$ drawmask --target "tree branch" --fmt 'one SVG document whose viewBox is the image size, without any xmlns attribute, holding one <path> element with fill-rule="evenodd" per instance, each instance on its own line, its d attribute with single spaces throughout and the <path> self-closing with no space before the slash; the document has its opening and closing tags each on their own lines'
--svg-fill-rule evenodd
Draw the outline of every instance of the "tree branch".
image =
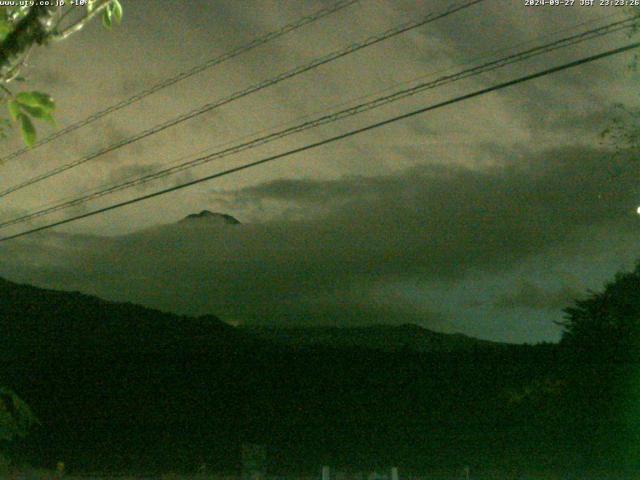
<svg viewBox="0 0 640 480">
<path fill-rule="evenodd" d="M 25 65 L 32 50 L 33 50 L 33 43 L 27 51 L 23 54 L 19 60 L 15 62 L 9 70 L 5 73 L 3 77 L 0 77 L 0 82 L 7 84 L 13 81 L 19 76 L 21 68 Z"/>
<path fill-rule="evenodd" d="M 62 31 L 54 35 L 52 38 L 57 41 L 66 39 L 66 38 L 82 29 L 85 25 L 88 22 L 99 13 L 108 6 L 111 0 L 102 0 L 102 3 L 89 13 L 86 14 L 81 18 L 66 28 Z"/>
</svg>

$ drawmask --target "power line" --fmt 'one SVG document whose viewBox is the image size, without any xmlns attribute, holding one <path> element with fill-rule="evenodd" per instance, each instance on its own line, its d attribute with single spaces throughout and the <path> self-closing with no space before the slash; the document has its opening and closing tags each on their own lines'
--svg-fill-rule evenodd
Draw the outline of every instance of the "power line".
<svg viewBox="0 0 640 480">
<path fill-rule="evenodd" d="M 0 159 L 0 163 L 6 161 L 11 160 L 25 153 L 29 152 L 62 136 L 72 132 L 98 120 L 109 114 L 126 107 L 160 90 L 173 85 L 183 80 L 229 60 L 316 21 L 339 11 L 359 1 L 360 0 L 341 0 L 330 6 L 323 8 L 310 15 L 301 18 L 276 30 L 254 39 L 250 42 L 220 56 L 210 59 L 203 63 L 195 66 L 172 77 L 165 79 L 154 85 L 128 98 L 110 106 L 64 128 L 38 141 L 31 147 L 23 147 Z"/>
<path fill-rule="evenodd" d="M 306 72 L 360 50 L 434 21 L 448 16 L 486 0 L 471 0 L 461 5 L 455 6 L 437 14 L 431 13 L 416 21 L 411 21 L 390 29 L 378 35 L 370 37 L 360 42 L 355 43 L 279 75 L 253 85 L 242 90 L 169 120 L 79 159 L 46 172 L 0 192 L 0 198 L 71 169 L 103 155 L 165 130 L 169 128 L 256 92 Z"/>
<path fill-rule="evenodd" d="M 17 217 L 0 223 L 0 229 L 17 224 L 61 210 L 82 204 L 109 194 L 153 181 L 178 172 L 221 158 L 263 145 L 281 138 L 361 113 L 430 89 L 501 68 L 514 63 L 523 61 L 533 57 L 599 37 L 624 30 L 634 23 L 635 18 L 625 18 L 627 19 L 615 22 L 535 47 L 477 66 L 463 70 L 454 74 L 443 76 L 429 82 L 424 82 L 402 90 L 308 121 L 195 159 L 142 176 L 136 177 L 112 186 Z"/>
<path fill-rule="evenodd" d="M 250 141 L 171 167 L 140 177 L 136 177 L 132 179 L 105 189 L 10 220 L 0 223 L 0 228 L 19 223 L 92 200 L 121 190 L 146 183 L 202 164 L 271 142 L 280 138 L 363 112 L 417 93 L 422 91 L 500 68 L 510 64 L 561 48 L 580 43 L 593 38 L 623 30 L 635 20 L 626 19 L 543 45 L 447 76 L 441 77 L 431 82 L 419 84 L 413 87 L 348 108 Z"/>
<path fill-rule="evenodd" d="M 571 68 L 628 51 L 640 46 L 640 41 L 619 48 L 610 50 L 558 66 L 547 69 L 466 94 L 381 121 L 340 134 L 329 138 L 236 167 L 175 186 L 121 202 L 89 212 L 25 231 L 6 237 L 0 238 L 0 242 L 6 241 L 24 236 L 116 209 L 179 190 L 201 183 L 235 173 L 328 144 L 393 123 L 408 118 L 505 88 Z"/>
<path fill-rule="evenodd" d="M 408 85 L 427 78 L 432 78 L 439 74 L 454 70 L 454 67 L 451 66 L 417 76 L 409 80 L 404 80 L 363 95 L 359 95 L 332 105 L 332 108 L 324 108 L 301 116 L 296 119 L 279 123 L 275 126 L 248 133 L 222 143 L 215 144 L 195 152 L 184 155 L 175 160 L 167 165 L 177 165 L 189 158 L 196 157 L 219 148 L 234 144 L 238 142 L 269 131 L 275 128 L 285 127 L 318 114 L 327 112 L 334 108 L 345 106 L 351 103 L 373 97 L 403 85 Z M 499 54 L 532 44 L 541 39 L 561 33 L 567 32 L 614 17 L 623 17 L 629 19 L 629 15 L 623 15 L 618 12 L 585 21 L 567 28 L 544 34 L 508 47 L 494 49 L 481 55 L 473 60 L 466 60 L 459 63 L 463 65 L 469 65 L 490 57 L 495 54 Z M 76 199 L 77 197 L 68 196 L 63 199 L 46 203 L 39 208 L 45 208 L 58 205 L 62 201 L 66 202 Z M 124 178 L 123 181 L 136 180 L 141 178 L 134 174 Z M 85 194 L 101 193 L 104 187 L 98 187 Z M 119 183 L 111 186 L 122 185 Z"/>
</svg>

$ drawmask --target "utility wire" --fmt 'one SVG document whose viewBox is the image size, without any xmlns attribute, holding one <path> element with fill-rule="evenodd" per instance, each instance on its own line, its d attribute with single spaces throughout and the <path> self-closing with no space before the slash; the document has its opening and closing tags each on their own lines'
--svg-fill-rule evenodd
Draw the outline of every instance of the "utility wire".
<svg viewBox="0 0 640 480">
<path fill-rule="evenodd" d="M 128 200 L 72 217 L 5 237 L 0 238 L 0 242 L 6 241 L 28 235 L 75 221 L 93 216 L 179 190 L 201 183 L 229 175 L 299 153 L 319 147 L 408 118 L 505 88 L 565 70 L 631 50 L 640 46 L 640 41 L 619 48 L 582 58 L 578 60 L 501 83 L 428 106 L 356 129 L 313 143 L 232 168 L 178 185 Z"/>
<path fill-rule="evenodd" d="M 204 156 L 139 177 L 134 178 L 112 186 L 9 220 L 0 223 L 0 228 L 4 228 L 90 201 L 115 192 L 150 182 L 187 169 L 272 142 L 281 138 L 367 111 L 439 86 L 474 76 L 562 48 L 584 42 L 588 40 L 621 31 L 633 24 L 634 18 L 627 19 L 615 22 L 520 52 L 477 66 L 463 70 L 457 73 L 440 77 L 432 81 L 418 84 L 412 87 L 405 89 L 305 122 Z"/>
<path fill-rule="evenodd" d="M 13 159 L 25 153 L 29 152 L 62 136 L 70 133 L 98 120 L 109 114 L 126 107 L 158 91 L 238 56 L 298 29 L 341 10 L 359 1 L 360 0 L 341 0 L 332 5 L 321 9 L 312 14 L 303 17 L 274 31 L 268 33 L 263 36 L 256 38 L 250 42 L 220 56 L 210 59 L 203 63 L 195 66 L 172 77 L 165 79 L 154 85 L 128 98 L 110 106 L 64 128 L 38 141 L 31 147 L 23 147 L 0 159 L 0 163 Z"/>
<path fill-rule="evenodd" d="M 76 167 L 105 154 L 160 132 L 241 98 L 323 65 L 360 50 L 406 32 L 450 15 L 486 0 L 472 0 L 460 5 L 451 7 L 442 12 L 429 14 L 416 21 L 411 21 L 390 29 L 378 35 L 370 37 L 360 42 L 352 44 L 347 47 L 316 59 L 306 64 L 256 84 L 223 98 L 171 119 L 128 138 L 122 140 L 79 159 L 46 172 L 0 192 L 0 198 Z"/>
<path fill-rule="evenodd" d="M 436 77 L 436 75 L 454 70 L 454 67 L 450 66 L 435 71 L 431 71 L 408 80 L 394 82 L 390 85 L 366 94 L 350 98 L 333 105 L 329 108 L 323 108 L 298 117 L 294 120 L 289 120 L 276 125 L 239 136 L 221 143 L 216 143 L 201 150 L 184 155 L 166 165 L 180 165 L 187 159 L 201 156 L 216 149 L 235 144 L 240 141 L 251 138 L 256 135 L 265 133 L 274 129 L 289 126 L 298 122 L 312 117 L 317 114 L 329 112 L 333 109 L 351 104 L 355 102 L 371 98 L 400 86 L 411 84 L 423 79 Z M 462 61 L 460 65 L 471 65 L 494 55 L 514 50 L 521 47 L 532 44 L 541 39 L 561 33 L 577 30 L 582 27 L 615 17 L 629 18 L 629 16 L 618 13 L 614 13 L 589 20 L 575 25 L 538 36 L 532 39 L 520 42 L 512 46 L 494 49 L 481 55 L 473 60 Z M 76 196 L 68 196 L 58 200 L 49 202 L 37 207 L 43 209 L 76 199 Z M 106 186 L 99 186 L 86 192 L 85 195 L 101 192 L 105 188 L 111 188 Z M 126 182 L 140 178 L 137 174 L 132 174 L 120 180 Z M 112 182 L 111 186 L 115 187 L 121 184 Z"/>
</svg>

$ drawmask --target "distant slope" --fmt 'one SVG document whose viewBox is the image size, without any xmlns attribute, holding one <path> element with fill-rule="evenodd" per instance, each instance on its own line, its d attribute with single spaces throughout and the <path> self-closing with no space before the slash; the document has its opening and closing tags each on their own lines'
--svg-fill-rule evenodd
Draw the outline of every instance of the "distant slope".
<svg viewBox="0 0 640 480">
<path fill-rule="evenodd" d="M 67 292 L 43 289 L 9 282 L 0 278 L 0 359 L 33 354 L 37 357 L 49 353 L 88 351 L 97 353 L 102 349 L 117 348 L 121 351 L 151 352 L 164 351 L 189 343 L 191 349 L 204 345 L 213 346 L 226 339 L 238 337 L 233 328 L 211 315 L 193 318 L 166 313 L 132 304 L 111 302 L 76 292 Z"/>
<path fill-rule="evenodd" d="M 282 328 L 276 327 L 242 326 L 241 330 L 262 339 L 274 341 L 285 345 L 298 346 L 308 346 L 313 345 L 342 348 L 365 348 L 393 352 L 403 351 L 420 352 L 454 352 L 478 348 L 497 348 L 504 344 L 477 339 L 460 334 L 447 334 L 437 332 L 412 324 L 402 325 L 381 325 L 350 327 L 330 327 L 326 326 Z"/>
</svg>

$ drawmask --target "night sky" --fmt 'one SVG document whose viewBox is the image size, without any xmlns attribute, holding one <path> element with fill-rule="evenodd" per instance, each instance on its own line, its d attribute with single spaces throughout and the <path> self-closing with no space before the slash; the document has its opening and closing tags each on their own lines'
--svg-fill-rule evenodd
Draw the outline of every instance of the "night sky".
<svg viewBox="0 0 640 480">
<path fill-rule="evenodd" d="M 436 330 L 512 342 L 557 341 L 564 307 L 589 289 L 599 289 L 617 270 L 630 268 L 640 255 L 638 242 L 640 193 L 639 163 L 631 151 L 618 152 L 598 135 L 610 124 L 617 103 L 638 109 L 638 76 L 628 69 L 633 53 L 613 57 L 454 105 L 272 163 L 38 234 L 0 244 L 0 274 L 8 279 L 56 289 L 73 290 L 187 314 L 213 313 L 234 324 L 307 325 L 350 325 L 415 323 Z M 325 113 L 429 74 L 449 72 L 577 31 L 616 19 L 625 10 L 613 7 L 526 7 L 523 0 L 488 0 L 466 10 L 314 70 L 189 121 L 0 200 L 0 219 L 9 219 L 38 207 L 174 163 L 320 112 Z M 332 3 L 302 0 L 124 1 L 124 23 L 108 32 L 97 22 L 69 40 L 36 50 L 24 72 L 28 88 L 46 91 L 56 97 L 58 127 L 64 127 L 158 82 Z M 450 6 L 450 1 L 366 0 L 164 90 L 76 132 L 2 165 L 1 190 L 178 115 L 415 17 Z M 232 167 L 445 99 L 629 42 L 626 34 L 616 34 L 424 93 L 368 113 L 300 134 L 33 222 L 35 226 Z M 242 222 L 238 227 L 177 221 L 204 209 L 230 214 Z M 0 145 L 5 154 L 21 147 L 17 134 Z M 3 234 L 19 232 L 25 225 L 2 230 Z M 55 131 L 41 125 L 40 136 Z"/>
</svg>

